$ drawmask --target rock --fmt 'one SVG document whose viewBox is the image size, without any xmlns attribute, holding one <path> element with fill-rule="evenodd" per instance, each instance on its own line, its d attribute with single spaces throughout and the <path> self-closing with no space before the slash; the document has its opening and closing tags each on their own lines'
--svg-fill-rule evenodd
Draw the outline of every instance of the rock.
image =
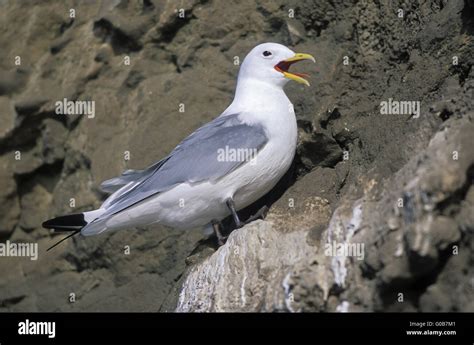
<svg viewBox="0 0 474 345">
<path fill-rule="evenodd" d="M 0 140 L 1 140 L 8 136 L 14 128 L 17 114 L 16 113 L 13 105 L 9 98 L 1 95 L 0 100 Z"/>
<path fill-rule="evenodd" d="M 349 305 L 358 310 L 377 310 L 379 303 L 395 310 L 413 311 L 419 300 L 437 310 L 452 310 L 459 302 L 452 302 L 444 295 L 438 299 L 439 308 L 429 301 L 438 297 L 436 287 L 428 288 L 424 295 L 416 294 L 408 288 L 412 283 L 439 269 L 439 263 L 448 247 L 462 238 L 455 219 L 439 214 L 448 205 L 427 207 L 431 199 L 419 199 L 404 206 L 403 211 L 411 213 L 402 226 L 389 228 L 386 222 L 386 214 L 397 220 L 392 208 L 385 207 L 387 200 L 393 197 L 403 185 L 410 195 L 418 195 L 423 192 L 418 188 L 428 188 L 427 182 L 441 180 L 450 171 L 426 169 L 449 156 L 452 146 L 463 147 L 464 133 L 473 131 L 469 119 L 451 126 L 451 131 L 458 134 L 432 141 L 428 147 L 419 157 L 425 157 L 425 164 L 420 165 L 417 157 L 413 158 L 392 181 L 386 181 L 383 187 L 378 187 L 372 181 L 363 190 L 363 198 L 341 201 L 327 224 L 328 217 L 314 218 L 315 214 L 323 215 L 322 209 L 329 209 L 328 202 L 315 199 L 315 204 L 306 200 L 303 205 L 320 205 L 315 207 L 295 208 L 295 212 L 285 204 L 293 199 L 287 196 L 298 195 L 299 205 L 305 194 L 316 193 L 304 185 L 314 178 L 322 179 L 316 172 L 308 175 L 280 198 L 265 221 L 250 224 L 232 233 L 227 243 L 208 258 L 192 266 L 183 281 L 176 311 L 296 311 L 347 310 Z M 361 258 L 355 255 L 332 255 L 325 250 L 326 246 L 333 244 L 362 246 Z M 436 197 L 437 183 L 431 185 L 431 190 L 424 189 L 423 193 L 433 196 L 437 203 L 441 203 L 462 187 L 462 179 L 442 197 Z M 374 276 L 378 284 L 364 286 L 378 296 L 361 294 L 359 285 L 367 274 Z M 302 246 L 302 239 L 307 238 L 312 226 L 318 228 L 319 236 Z M 465 155 L 464 160 L 456 163 L 466 169 L 474 163 L 474 155 Z M 389 195 L 373 203 L 371 195 L 378 193 L 378 188 L 389 191 Z M 399 293 L 409 296 L 410 300 L 397 305 Z M 411 176 L 416 176 L 417 184 L 410 183 Z M 375 249 L 374 255 L 364 256 Z M 448 269 L 440 277 L 450 274 Z M 462 175 L 462 169 L 455 169 Z M 409 171 L 419 171 L 415 175 Z M 466 263 L 460 259 L 459 265 Z M 402 241 L 405 235 L 407 242 Z"/>
<path fill-rule="evenodd" d="M 0 70 L 0 95 L 9 95 L 13 94 L 23 88 L 27 81 L 28 77 L 28 71 L 25 69 L 20 69 L 15 70 Z"/>
<path fill-rule="evenodd" d="M 448 260 L 445 268 L 439 275 L 434 283 L 427 288 L 420 298 L 420 310 L 426 312 L 466 312 L 471 311 L 474 306 L 472 299 L 473 279 L 465 279 L 472 276 L 472 268 L 468 261 L 472 259 L 472 251 L 466 250 L 462 250 L 459 254 L 451 256 Z"/>
<path fill-rule="evenodd" d="M 302 162 L 308 171 L 317 166 L 328 167 L 334 167 L 338 162 L 342 160 L 342 150 L 335 140 L 321 133 L 313 133 L 308 139 L 302 139 L 302 141 L 299 145 L 297 151 L 300 157 L 302 157 Z"/>
<path fill-rule="evenodd" d="M 197 0 L 185 0 L 178 6 L 171 2 L 166 2 L 161 7 L 161 11 L 158 22 L 153 34 L 152 39 L 154 41 L 162 41 L 166 42 L 172 40 L 177 31 L 189 21 L 192 16 L 193 7 L 200 2 Z"/>
<path fill-rule="evenodd" d="M 461 234 L 458 228 L 458 225 L 456 221 L 450 218 L 444 216 L 440 216 L 435 218 L 433 226 L 430 230 L 433 240 L 435 246 L 440 250 L 444 250 L 450 245 L 459 241 Z"/>
<path fill-rule="evenodd" d="M 275 229 L 270 222 L 257 221 L 231 234 L 225 245 L 209 258 L 192 268 L 182 286 L 176 311 L 182 312 L 239 311 L 262 311 L 287 310 L 292 308 L 288 289 L 285 285 L 296 265 L 306 266 L 311 264 L 311 254 L 315 249 L 308 245 L 304 233 L 298 232 L 283 233 Z M 297 250 L 293 251 L 284 250 L 289 246 Z"/>
<path fill-rule="evenodd" d="M 19 150 L 15 150 L 15 155 L 17 155 L 19 159 L 15 159 L 14 164 L 14 170 L 15 174 L 20 175 L 30 174 L 39 168 L 43 164 L 38 147 L 34 146 L 33 148 L 27 151 Z"/>
<path fill-rule="evenodd" d="M 213 311 L 271 311 L 280 310 L 291 311 L 311 309 L 311 305 L 304 297 L 313 298 L 312 291 L 318 291 L 321 301 L 327 297 L 329 288 L 326 284 L 325 274 L 329 274 L 323 265 L 318 267 L 317 256 L 319 241 L 309 241 L 308 236 L 311 230 L 327 223 L 330 212 L 327 201 L 316 197 L 298 201 L 291 209 L 292 217 L 285 216 L 289 209 L 282 204 L 277 205 L 264 221 L 256 221 L 232 233 L 224 246 L 220 247 L 216 253 L 192 267 L 184 280 L 180 293 L 176 310 L 181 312 L 186 311 L 208 312 Z M 303 282 L 304 286 L 293 282 Z M 318 304 L 313 302 L 313 307 Z"/>
<path fill-rule="evenodd" d="M 51 119 L 44 119 L 43 124 L 41 135 L 42 134 L 37 145 L 41 151 L 42 160 L 44 164 L 52 164 L 56 162 L 64 159 L 65 152 L 64 145 L 66 140 L 67 134 L 66 128 L 59 122 Z"/>
<path fill-rule="evenodd" d="M 50 119 L 45 119 L 42 124 L 39 132 L 40 136 L 36 140 L 36 145 L 26 151 L 20 148 L 15 150 L 15 155 L 17 155 L 19 159 L 14 159 L 14 172 L 18 175 L 23 175 L 30 174 L 44 165 L 51 165 L 64 159 L 64 144 L 67 134 L 63 125 L 57 121 Z"/>
<path fill-rule="evenodd" d="M 36 228 L 48 217 L 49 211 L 49 205 L 52 201 L 52 197 L 50 193 L 42 186 L 37 183 L 29 193 L 23 195 L 20 201 L 21 213 L 21 219 L 19 224 L 23 229 L 32 231 L 31 230 Z"/>
<path fill-rule="evenodd" d="M 456 218 L 460 228 L 463 233 L 468 234 L 474 232 L 474 212 L 471 211 L 474 209 L 474 188 L 472 185 L 467 192 L 464 200 L 461 204 L 461 208 Z"/>
<path fill-rule="evenodd" d="M 0 205 L 2 205 L 2 210 L 0 220 L 0 238 L 8 237 L 12 232 L 18 222 L 21 210 L 20 209 L 17 191 L 17 187 L 13 175 L 12 163 L 13 157 L 3 156 L 0 159 Z"/>
</svg>

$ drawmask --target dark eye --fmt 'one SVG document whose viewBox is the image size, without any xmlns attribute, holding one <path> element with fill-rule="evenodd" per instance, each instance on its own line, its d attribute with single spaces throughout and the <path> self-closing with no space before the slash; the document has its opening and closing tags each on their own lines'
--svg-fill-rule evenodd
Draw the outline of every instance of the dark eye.
<svg viewBox="0 0 474 345">
<path fill-rule="evenodd" d="M 272 55 L 273 54 L 269 51 L 264 51 L 263 54 L 264 57 L 268 57 Z"/>
</svg>

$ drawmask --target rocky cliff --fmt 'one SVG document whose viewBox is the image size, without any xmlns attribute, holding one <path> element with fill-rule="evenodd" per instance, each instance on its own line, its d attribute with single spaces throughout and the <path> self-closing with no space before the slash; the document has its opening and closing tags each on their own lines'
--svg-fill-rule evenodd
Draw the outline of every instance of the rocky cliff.
<svg viewBox="0 0 474 345">
<path fill-rule="evenodd" d="M 474 311 L 474 187 L 474 114 L 472 101 L 474 89 L 474 2 L 470 0 L 437 1 L 240 1 L 166 0 L 76 2 L 68 1 L 17 2 L 0 0 L 0 240 L 39 244 L 38 260 L 0 256 L 0 311 L 25 311 Z M 242 212 L 242 216 L 252 214 L 262 203 L 271 206 L 268 217 L 230 233 L 227 243 L 218 249 L 214 238 L 197 229 L 184 232 L 157 226 L 85 238 L 77 237 L 46 253 L 48 247 L 62 237 L 41 228 L 41 222 L 54 216 L 97 208 L 106 197 L 98 188 L 100 182 L 130 168 L 144 168 L 167 154 L 181 139 L 225 109 L 232 98 L 240 61 L 253 46 L 266 41 L 278 42 L 317 58 L 310 88 L 289 84 L 286 92 L 295 105 L 299 128 L 299 142 L 293 167 L 269 195 Z M 64 100 L 95 101 L 94 115 L 57 115 L 56 102 Z M 420 105 L 419 111 L 399 112 L 391 106 L 401 101 Z M 340 256 L 338 249 L 353 250 Z M 381 111 L 384 103 L 393 111 Z"/>
</svg>

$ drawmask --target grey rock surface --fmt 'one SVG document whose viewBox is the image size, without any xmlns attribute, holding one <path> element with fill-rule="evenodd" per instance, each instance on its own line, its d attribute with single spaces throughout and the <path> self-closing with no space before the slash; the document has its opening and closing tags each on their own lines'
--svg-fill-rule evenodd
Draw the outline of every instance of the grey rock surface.
<svg viewBox="0 0 474 345">
<path fill-rule="evenodd" d="M 281 204 L 275 204 L 271 214 L 263 221 L 253 223 L 233 233 L 226 244 L 210 257 L 192 268 L 184 281 L 176 311 L 337 311 L 342 308 L 346 311 L 415 311 L 472 311 L 473 286 L 472 279 L 474 273 L 470 264 L 474 256 L 472 249 L 474 223 L 461 215 L 474 212 L 469 199 L 472 188 L 474 153 L 469 148 L 474 130 L 473 112 L 458 121 L 448 121 L 443 131 L 436 134 L 425 149 L 415 156 L 393 176 L 379 183 L 372 179 L 367 181 L 352 193 L 358 199 L 344 198 L 329 219 L 327 199 L 308 200 L 288 212 L 280 209 Z M 333 256 L 327 252 L 327 243 L 364 245 L 363 255 Z M 325 224 L 318 236 L 311 236 L 314 227 Z M 446 286 L 451 279 L 457 292 L 453 294 Z M 465 152 L 462 158 L 452 159 L 455 151 Z M 292 187 L 280 200 L 291 199 Z M 437 170 L 438 165 L 450 168 Z"/>
<path fill-rule="evenodd" d="M 102 1 L 82 3 L 50 1 L 34 2 L 0 1 L 0 214 L 0 241 L 39 243 L 39 259 L 0 257 L 0 311 L 474 311 L 473 239 L 474 223 L 473 157 L 474 27 L 474 4 L 469 0 L 419 2 L 395 1 L 252 1 L 192 0 L 178 2 L 155 0 L 147 1 Z M 54 216 L 97 208 L 105 198 L 97 186 L 126 169 L 141 169 L 163 157 L 191 131 L 220 114 L 232 99 L 239 62 L 253 46 L 266 41 L 278 42 L 316 56 L 317 66 L 296 66 L 312 74 L 311 88 L 289 83 L 286 92 L 295 105 L 300 136 L 294 165 L 281 183 L 260 202 L 272 205 L 268 217 L 232 232 L 227 243 L 218 249 L 213 238 L 196 229 L 183 232 L 158 226 L 71 240 L 46 253 L 46 249 L 61 238 L 41 228 L 41 221 Z M 55 114 L 55 102 L 63 100 L 95 100 L 95 117 Z M 389 100 L 420 101 L 420 114 L 380 114 L 380 102 Z M 363 256 L 333 257 L 325 251 L 327 243 L 364 245 Z M 254 213 L 257 204 L 241 213 Z"/>
</svg>

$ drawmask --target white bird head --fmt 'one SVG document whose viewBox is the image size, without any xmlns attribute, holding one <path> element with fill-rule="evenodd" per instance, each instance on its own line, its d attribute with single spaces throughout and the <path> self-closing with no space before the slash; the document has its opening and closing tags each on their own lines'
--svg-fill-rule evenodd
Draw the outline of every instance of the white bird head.
<svg viewBox="0 0 474 345">
<path fill-rule="evenodd" d="M 239 79 L 256 79 L 260 81 L 267 82 L 277 86 L 283 87 L 290 79 L 309 86 L 308 75 L 303 73 L 289 72 L 290 66 L 298 61 L 307 60 L 315 61 L 314 57 L 309 54 L 301 53 L 296 53 L 283 45 L 275 43 L 265 43 L 257 46 L 251 50 L 245 58 L 241 66 L 239 73 Z"/>
</svg>

